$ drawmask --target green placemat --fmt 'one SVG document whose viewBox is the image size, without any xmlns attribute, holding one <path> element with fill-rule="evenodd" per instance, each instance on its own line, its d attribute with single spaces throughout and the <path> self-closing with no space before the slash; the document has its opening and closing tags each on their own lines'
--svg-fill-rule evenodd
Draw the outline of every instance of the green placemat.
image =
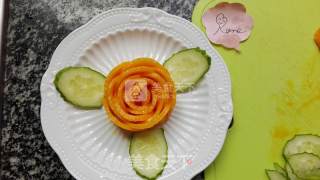
<svg viewBox="0 0 320 180">
<path fill-rule="evenodd" d="M 222 151 L 216 160 L 205 172 L 205 180 L 266 180 L 264 169 L 273 167 L 273 162 L 284 164 L 281 151 L 285 142 L 297 133 L 309 133 L 320 134 L 320 53 L 313 40 L 313 34 L 320 25 L 320 0 L 314 0 L 270 0 L 266 1 L 248 0 L 240 0 L 247 8 L 248 13 L 254 18 L 255 26 L 250 37 L 246 42 L 241 44 L 241 53 L 214 46 L 222 56 L 228 66 L 231 75 L 234 106 L 234 125 L 230 131 Z M 200 0 L 195 8 L 192 19 L 193 23 L 204 30 L 201 20 L 201 16 L 205 10 L 222 1 L 216 0 Z"/>
</svg>

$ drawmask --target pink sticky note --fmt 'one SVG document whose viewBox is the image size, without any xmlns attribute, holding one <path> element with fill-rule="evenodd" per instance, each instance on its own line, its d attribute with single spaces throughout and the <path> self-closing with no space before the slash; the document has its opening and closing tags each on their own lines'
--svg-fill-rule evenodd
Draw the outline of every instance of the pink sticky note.
<svg viewBox="0 0 320 180">
<path fill-rule="evenodd" d="M 202 17 L 202 21 L 205 27 L 206 27 L 206 31 L 207 35 L 211 42 L 221 45 L 227 48 L 232 48 L 238 50 L 240 49 L 240 43 L 248 38 L 250 34 L 253 27 L 253 21 L 252 17 L 247 14 L 244 5 L 237 3 L 231 3 L 223 2 L 218 4 L 214 7 L 206 11 Z"/>
</svg>

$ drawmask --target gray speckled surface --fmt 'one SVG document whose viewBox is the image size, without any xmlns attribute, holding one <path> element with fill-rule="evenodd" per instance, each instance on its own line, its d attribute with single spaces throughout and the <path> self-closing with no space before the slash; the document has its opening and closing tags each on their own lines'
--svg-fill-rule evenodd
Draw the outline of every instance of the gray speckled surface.
<svg viewBox="0 0 320 180">
<path fill-rule="evenodd" d="M 52 54 L 62 39 L 68 35 L 71 31 L 85 23 L 94 16 L 102 12 L 113 8 L 122 7 L 156 7 L 187 19 L 191 19 L 191 13 L 196 0 L 157 0 L 159 1 L 145 0 L 27 0 L 10 0 L 10 12 L 6 46 L 7 52 L 5 63 L 5 78 L 3 114 L 1 148 L 1 179 L 24 179 L 28 180 L 33 179 L 73 179 L 72 177 L 64 167 L 55 153 L 51 148 L 44 136 L 41 128 L 40 117 L 40 84 L 41 78 L 48 66 Z M 202 179 L 199 175 L 196 179 Z"/>
</svg>

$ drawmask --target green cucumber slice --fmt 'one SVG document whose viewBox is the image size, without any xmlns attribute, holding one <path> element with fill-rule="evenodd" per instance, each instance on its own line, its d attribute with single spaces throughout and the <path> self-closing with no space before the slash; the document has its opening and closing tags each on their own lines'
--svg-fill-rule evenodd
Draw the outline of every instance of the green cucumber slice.
<svg viewBox="0 0 320 180">
<path fill-rule="evenodd" d="M 132 165 L 133 169 L 135 170 L 137 174 L 143 178 L 150 179 L 155 179 L 162 174 L 163 170 L 166 165 L 167 161 L 168 148 L 163 129 L 153 129 L 145 131 L 136 133 L 133 134 L 130 144 L 129 152 Z"/>
<path fill-rule="evenodd" d="M 55 77 L 54 84 L 61 96 L 65 101 L 79 108 L 84 109 L 96 109 L 101 107 L 102 105 L 104 93 L 104 86 L 105 76 L 98 72 L 87 67 L 66 67 L 58 72 Z"/>
<path fill-rule="evenodd" d="M 287 173 L 285 169 L 281 167 L 278 163 L 274 163 L 274 167 L 276 171 L 277 171 L 283 175 L 287 177 Z"/>
<path fill-rule="evenodd" d="M 320 157 L 320 137 L 315 135 L 296 135 L 295 137 L 288 141 L 284 149 L 283 153 L 285 158 L 287 159 L 292 155 L 302 153 L 311 153 Z"/>
<path fill-rule="evenodd" d="M 211 62 L 211 58 L 207 55 L 205 51 L 198 48 L 192 48 L 190 49 L 186 49 L 173 54 L 170 58 L 165 61 L 164 66 L 169 72 L 175 84 L 176 90 L 179 93 L 185 92 L 191 89 L 199 82 L 209 69 Z"/>
<path fill-rule="evenodd" d="M 285 164 L 287 165 L 285 166 L 288 176 L 289 180 L 303 180 L 301 179 L 300 178 L 296 176 L 296 173 L 295 175 L 292 169 L 289 164 Z"/>
<path fill-rule="evenodd" d="M 317 156 L 313 154 L 309 153 L 299 153 L 301 154 L 296 154 L 292 155 L 288 158 L 288 162 L 293 171 L 299 178 L 311 180 L 319 180 L 320 178 L 320 158 Z"/>
<path fill-rule="evenodd" d="M 287 180 L 287 177 L 285 176 L 281 173 L 275 170 L 266 170 L 266 173 L 269 179 L 270 180 Z"/>
</svg>

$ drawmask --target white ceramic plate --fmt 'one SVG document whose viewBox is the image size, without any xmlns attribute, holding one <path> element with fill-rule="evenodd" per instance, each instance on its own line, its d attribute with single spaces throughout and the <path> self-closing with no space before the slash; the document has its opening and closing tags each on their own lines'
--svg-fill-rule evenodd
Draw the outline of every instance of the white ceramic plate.
<svg viewBox="0 0 320 180">
<path fill-rule="evenodd" d="M 230 81 L 227 69 L 221 57 L 212 47 L 203 33 L 187 20 L 168 14 L 163 11 L 152 8 L 134 9 L 130 7 L 108 11 L 97 16 L 83 26 L 73 32 L 64 39 L 53 54 L 49 67 L 43 77 L 41 85 L 41 121 L 44 133 L 50 144 L 57 153 L 65 166 L 75 178 L 86 180 L 110 179 L 115 180 L 140 179 L 131 168 L 128 151 L 129 136 L 114 125 L 107 117 L 103 108 L 96 110 L 79 110 L 64 102 L 55 89 L 53 82 L 55 74 L 61 69 L 67 66 L 88 66 L 106 75 L 115 66 L 125 60 L 129 60 L 139 57 L 152 57 L 161 63 L 173 53 L 184 48 L 199 47 L 207 51 L 213 60 L 210 70 L 198 87 L 188 93 L 178 95 L 176 107 L 164 127 L 169 149 L 169 158 L 168 163 L 160 179 L 170 179 L 175 180 L 190 179 L 205 168 L 215 159 L 223 145 L 232 114 L 232 107 Z"/>
</svg>

